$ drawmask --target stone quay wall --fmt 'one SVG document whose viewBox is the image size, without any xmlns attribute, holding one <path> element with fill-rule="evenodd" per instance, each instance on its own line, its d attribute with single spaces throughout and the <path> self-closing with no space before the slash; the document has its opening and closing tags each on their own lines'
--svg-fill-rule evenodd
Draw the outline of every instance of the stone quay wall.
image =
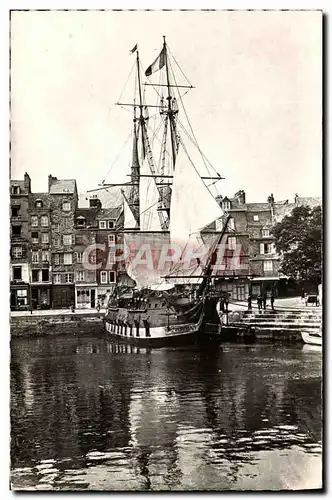
<svg viewBox="0 0 332 500">
<path fill-rule="evenodd" d="M 103 314 L 96 313 L 87 315 L 75 313 L 64 315 L 40 316 L 23 316 L 11 317 L 10 324 L 11 337 L 33 337 L 55 335 L 77 335 L 77 336 L 89 334 L 93 335 L 98 334 L 102 334 L 104 330 L 103 323 Z"/>
</svg>

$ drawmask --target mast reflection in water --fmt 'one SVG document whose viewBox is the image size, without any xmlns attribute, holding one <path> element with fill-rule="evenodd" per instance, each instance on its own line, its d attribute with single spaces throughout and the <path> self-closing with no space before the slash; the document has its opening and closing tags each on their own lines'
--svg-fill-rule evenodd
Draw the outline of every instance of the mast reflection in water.
<svg viewBox="0 0 332 500">
<path fill-rule="evenodd" d="M 67 338 L 15 339 L 12 343 L 11 389 L 12 485 L 14 489 L 97 490 L 177 490 L 296 489 L 321 487 L 321 352 L 300 347 L 224 345 L 219 351 L 212 354 L 189 350 L 163 350 L 148 351 L 128 346 L 113 345 L 103 339 Z"/>
</svg>

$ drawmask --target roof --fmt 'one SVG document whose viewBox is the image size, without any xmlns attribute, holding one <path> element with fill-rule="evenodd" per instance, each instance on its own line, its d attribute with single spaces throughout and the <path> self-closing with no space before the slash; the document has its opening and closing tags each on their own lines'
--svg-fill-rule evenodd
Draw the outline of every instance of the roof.
<svg viewBox="0 0 332 500">
<path fill-rule="evenodd" d="M 41 200 L 43 203 L 43 208 L 50 208 L 50 198 L 48 193 L 30 193 L 29 200 L 29 205 L 32 209 L 33 208 L 35 207 L 35 203 L 37 200 Z"/>
<path fill-rule="evenodd" d="M 116 219 L 119 215 L 122 210 L 122 206 L 118 207 L 115 207 L 102 209 L 98 211 L 96 218 L 97 220 L 112 219 Z"/>
<path fill-rule="evenodd" d="M 270 211 L 270 206 L 269 204 L 265 202 L 266 203 L 247 203 L 246 205 L 247 209 L 249 212 Z"/>
<path fill-rule="evenodd" d="M 73 179 L 69 179 L 65 180 L 53 180 L 49 190 L 50 194 L 74 194 L 76 191 L 76 181 Z"/>
</svg>

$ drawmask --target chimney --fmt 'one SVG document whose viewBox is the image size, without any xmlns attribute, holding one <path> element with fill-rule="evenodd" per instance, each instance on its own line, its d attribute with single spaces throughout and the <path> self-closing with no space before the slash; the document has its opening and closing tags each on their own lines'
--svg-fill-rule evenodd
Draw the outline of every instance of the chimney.
<svg viewBox="0 0 332 500">
<path fill-rule="evenodd" d="M 241 205 L 245 205 L 246 203 L 246 196 L 244 190 L 239 190 L 236 194 L 235 192 L 234 198 L 236 198 L 240 206 Z"/>
<path fill-rule="evenodd" d="M 89 201 L 89 207 L 92 208 L 97 208 L 95 209 L 100 210 L 102 208 L 102 204 L 100 200 L 98 199 L 96 195 L 95 195 L 91 197 Z"/>
<path fill-rule="evenodd" d="M 28 193 L 31 193 L 31 180 L 29 175 L 26 171 L 25 173 L 24 176 L 24 185 L 25 191 L 26 189 Z"/>
<path fill-rule="evenodd" d="M 54 177 L 50 174 L 48 177 L 48 192 L 50 192 L 51 187 L 55 180 L 56 182 L 57 178 L 58 177 Z"/>
</svg>

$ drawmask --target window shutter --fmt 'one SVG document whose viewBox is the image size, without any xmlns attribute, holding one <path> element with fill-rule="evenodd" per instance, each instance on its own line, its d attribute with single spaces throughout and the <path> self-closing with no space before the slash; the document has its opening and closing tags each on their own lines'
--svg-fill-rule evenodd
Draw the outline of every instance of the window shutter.
<svg viewBox="0 0 332 500">
<path fill-rule="evenodd" d="M 264 243 L 260 243 L 260 254 L 264 254 Z"/>
</svg>

